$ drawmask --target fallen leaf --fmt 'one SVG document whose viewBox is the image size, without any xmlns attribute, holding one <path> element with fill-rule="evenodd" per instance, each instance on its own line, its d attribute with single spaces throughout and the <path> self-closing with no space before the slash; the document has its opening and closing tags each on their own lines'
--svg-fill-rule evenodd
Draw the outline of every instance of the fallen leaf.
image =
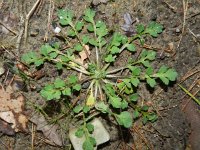
<svg viewBox="0 0 200 150">
<path fill-rule="evenodd" d="M 24 114 L 23 115 L 24 109 L 24 97 L 22 94 L 18 94 L 16 97 L 11 86 L 8 86 L 6 89 L 6 91 L 1 85 L 0 87 L 0 118 L 8 123 L 12 124 L 11 127 L 16 131 L 14 132 L 23 131 L 27 131 L 27 128 L 26 130 L 28 120 Z"/>
<path fill-rule="evenodd" d="M 80 52 L 79 51 L 79 55 L 81 59 L 82 65 L 84 61 L 84 60 L 88 58 L 88 55 L 92 54 L 91 53 L 89 49 L 89 46 L 88 45 L 84 45 L 85 48 L 86 49 Z M 87 52 L 86 53 L 86 51 L 87 51 Z"/>
<path fill-rule="evenodd" d="M 14 130 L 9 123 L 6 122 L 1 119 L 0 120 L 0 132 L 7 135 L 11 135 L 10 136 L 15 134 L 15 131 Z"/>
<path fill-rule="evenodd" d="M 47 138 L 54 144 L 61 146 L 63 145 L 62 143 L 62 139 L 60 135 L 59 135 L 57 131 L 58 127 L 57 125 L 51 124 L 48 123 L 43 115 L 39 114 L 34 114 L 33 117 L 32 116 L 29 120 L 34 123 L 37 127 L 38 132 L 39 131 L 42 131 L 45 137 Z"/>
</svg>

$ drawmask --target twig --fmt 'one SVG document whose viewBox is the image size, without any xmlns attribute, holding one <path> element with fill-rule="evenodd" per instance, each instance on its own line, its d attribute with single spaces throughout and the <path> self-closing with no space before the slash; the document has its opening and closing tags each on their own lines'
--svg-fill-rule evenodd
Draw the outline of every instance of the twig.
<svg viewBox="0 0 200 150">
<path fill-rule="evenodd" d="M 195 96 L 182 86 L 179 84 L 177 85 L 188 95 L 199 105 L 200 105 L 200 100 L 195 97 Z M 198 91 L 199 93 L 199 90 Z"/>
<path fill-rule="evenodd" d="M 19 51 L 22 37 L 24 32 L 24 28 L 22 28 L 19 33 L 16 43 L 16 46 L 17 56 L 19 56 L 20 51 Z M 21 22 L 24 23 L 24 20 L 21 16 Z"/>
<path fill-rule="evenodd" d="M 45 33 L 44 39 L 45 43 L 48 39 L 48 35 L 50 27 L 50 25 L 53 13 L 54 9 L 55 5 L 54 7 L 54 2 L 52 0 L 48 0 L 50 1 L 49 7 L 48 18 L 47 25 L 47 29 Z"/>
<path fill-rule="evenodd" d="M 188 78 L 194 75 L 199 72 L 200 72 L 200 69 L 194 69 L 189 71 L 188 71 L 181 79 L 179 83 L 179 84 L 183 82 Z"/>
<path fill-rule="evenodd" d="M 174 7 L 167 2 L 165 0 L 164 2 L 167 6 L 167 7 L 173 11 L 175 14 L 177 12 L 177 8 L 175 7 Z"/>
<path fill-rule="evenodd" d="M 14 31 L 8 27 L 2 22 L 0 20 L 0 24 L 4 27 L 9 31 L 15 35 L 17 35 L 17 32 Z"/>
<path fill-rule="evenodd" d="M 188 7 L 188 0 L 182 0 L 183 6 L 183 19 L 182 32 L 180 39 L 178 43 L 177 49 L 178 47 L 179 49 L 180 44 L 182 40 L 183 35 L 185 30 L 186 18 Z"/>
<path fill-rule="evenodd" d="M 31 137 L 31 150 L 34 150 L 34 146 L 35 134 L 35 125 L 32 123 Z"/>
<path fill-rule="evenodd" d="M 25 30 L 24 28 L 25 32 L 24 34 L 25 38 L 25 43 L 27 43 L 27 39 L 28 29 L 28 25 L 30 18 L 34 12 L 41 0 L 37 0 L 27 15 L 26 14 L 25 21 Z"/>
</svg>

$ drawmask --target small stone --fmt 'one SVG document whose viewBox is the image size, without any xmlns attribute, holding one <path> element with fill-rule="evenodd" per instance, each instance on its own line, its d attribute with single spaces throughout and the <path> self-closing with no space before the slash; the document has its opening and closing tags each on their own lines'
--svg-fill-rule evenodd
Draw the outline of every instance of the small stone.
<svg viewBox="0 0 200 150">
<path fill-rule="evenodd" d="M 0 76 L 4 74 L 5 73 L 5 69 L 2 63 L 0 63 Z"/>
<path fill-rule="evenodd" d="M 54 29 L 54 33 L 58 34 L 59 32 L 60 34 L 61 28 L 57 27 Z"/>
<path fill-rule="evenodd" d="M 175 32 L 178 33 L 180 33 L 180 29 L 178 28 L 176 28 Z"/>
<path fill-rule="evenodd" d="M 84 89 L 87 89 L 89 87 L 90 83 L 91 82 L 84 82 L 82 85 L 83 90 Z"/>
<path fill-rule="evenodd" d="M 30 32 L 30 36 L 35 37 L 39 34 L 39 29 L 35 29 L 31 31 Z"/>
</svg>

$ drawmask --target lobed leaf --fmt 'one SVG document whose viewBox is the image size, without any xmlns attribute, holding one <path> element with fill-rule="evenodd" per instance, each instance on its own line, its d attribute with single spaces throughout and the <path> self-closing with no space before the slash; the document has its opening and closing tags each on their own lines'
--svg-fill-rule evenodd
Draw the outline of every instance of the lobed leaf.
<svg viewBox="0 0 200 150">
<path fill-rule="evenodd" d="M 121 125 L 122 125 L 126 128 L 130 128 L 131 127 L 133 123 L 131 115 L 128 111 L 123 111 L 125 112 L 121 112 L 118 116 L 117 114 L 117 122 Z"/>
</svg>

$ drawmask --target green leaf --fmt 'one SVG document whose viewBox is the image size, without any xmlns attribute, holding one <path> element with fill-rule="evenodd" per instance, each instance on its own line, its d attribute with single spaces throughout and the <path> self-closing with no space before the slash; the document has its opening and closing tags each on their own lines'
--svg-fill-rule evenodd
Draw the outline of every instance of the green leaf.
<svg viewBox="0 0 200 150">
<path fill-rule="evenodd" d="M 128 104 L 126 100 L 122 100 L 121 107 L 123 109 L 127 108 L 128 106 Z"/>
<path fill-rule="evenodd" d="M 134 44 L 127 44 L 127 49 L 132 52 L 135 52 L 136 48 Z"/>
<path fill-rule="evenodd" d="M 126 36 L 122 36 L 119 32 L 115 32 L 110 43 L 111 48 L 112 46 L 116 46 L 117 47 L 121 45 L 122 39 L 125 44 L 128 40 Z"/>
<path fill-rule="evenodd" d="M 132 71 L 132 75 L 137 76 L 139 76 L 141 72 L 141 69 L 138 67 L 129 65 L 128 68 Z"/>
<path fill-rule="evenodd" d="M 73 86 L 73 90 L 80 91 L 81 89 L 81 85 L 80 84 L 76 84 Z"/>
<path fill-rule="evenodd" d="M 88 9 L 85 10 L 83 18 L 88 22 L 89 22 L 93 23 L 94 21 L 95 11 L 92 10 L 88 8 Z"/>
<path fill-rule="evenodd" d="M 110 53 L 105 59 L 106 62 L 110 63 L 115 61 L 115 57 L 113 57 Z"/>
<path fill-rule="evenodd" d="M 75 28 L 77 31 L 81 31 L 84 25 L 84 23 L 80 21 L 78 21 L 75 26 Z"/>
<path fill-rule="evenodd" d="M 142 106 L 141 110 L 144 111 L 146 111 L 147 112 L 149 108 L 147 105 L 143 105 L 145 106 Z"/>
<path fill-rule="evenodd" d="M 38 59 L 38 55 L 37 57 L 36 52 L 30 51 L 32 52 L 29 52 L 25 54 L 22 55 L 22 62 L 24 62 L 28 64 L 30 64 L 36 62 Z"/>
<path fill-rule="evenodd" d="M 146 59 L 151 60 L 155 60 L 156 56 L 156 52 L 155 51 L 149 50 L 147 53 Z"/>
<path fill-rule="evenodd" d="M 125 93 L 129 95 L 129 94 L 133 93 L 133 88 L 131 88 L 133 87 L 129 88 L 126 86 L 124 90 Z"/>
<path fill-rule="evenodd" d="M 146 69 L 146 74 L 149 76 L 153 74 L 153 69 L 154 68 L 150 67 Z"/>
<path fill-rule="evenodd" d="M 77 76 L 73 75 L 70 75 L 68 79 L 70 84 L 73 84 L 77 82 L 78 80 Z"/>
<path fill-rule="evenodd" d="M 98 43 L 95 39 L 91 38 L 90 37 L 89 42 L 90 44 L 94 46 L 98 46 Z"/>
<path fill-rule="evenodd" d="M 40 49 L 40 53 L 45 56 L 46 56 L 50 53 L 56 50 L 53 49 L 55 48 L 53 48 L 48 44 L 43 45 Z"/>
<path fill-rule="evenodd" d="M 155 122 L 158 118 L 158 116 L 154 113 L 149 113 L 147 116 L 148 120 L 152 122 Z"/>
<path fill-rule="evenodd" d="M 173 69 L 168 69 L 168 67 L 164 66 L 163 66 L 158 70 L 159 71 L 155 74 L 151 76 L 160 78 L 161 81 L 166 85 L 170 84 L 169 83 L 169 81 L 175 81 L 178 75 L 178 73 Z"/>
<path fill-rule="evenodd" d="M 108 34 L 108 29 L 106 27 L 105 23 L 102 21 L 98 21 L 96 25 L 97 29 L 96 27 L 96 33 L 100 38 L 103 37 Z"/>
<path fill-rule="evenodd" d="M 141 53 L 140 56 L 140 58 L 142 61 L 147 60 L 152 60 L 150 61 L 155 60 L 156 54 L 156 52 L 151 50 L 148 50 L 148 51 L 144 49 Z"/>
<path fill-rule="evenodd" d="M 138 118 L 140 114 L 138 110 L 137 109 L 133 111 L 133 118 L 136 119 Z"/>
<path fill-rule="evenodd" d="M 159 33 L 161 33 L 163 30 L 163 26 L 155 22 L 150 22 L 145 31 L 145 33 L 147 33 L 151 35 L 153 37 L 157 37 Z"/>
<path fill-rule="evenodd" d="M 110 49 L 111 53 L 112 54 L 116 54 L 120 52 L 120 49 L 118 47 L 114 46 Z"/>
<path fill-rule="evenodd" d="M 94 28 L 91 22 L 87 27 L 87 30 L 91 32 L 94 32 Z"/>
<path fill-rule="evenodd" d="M 94 150 L 94 148 L 93 143 L 89 140 L 91 139 L 86 139 L 83 143 L 82 147 L 83 149 L 84 150 Z"/>
<path fill-rule="evenodd" d="M 140 24 L 139 23 L 136 27 L 136 30 L 138 34 L 139 34 L 143 32 L 145 28 L 144 29 L 144 25 Z"/>
<path fill-rule="evenodd" d="M 146 67 L 151 67 L 150 62 L 146 60 L 147 61 L 142 61 L 142 64 Z"/>
<path fill-rule="evenodd" d="M 74 47 L 75 50 L 79 52 L 82 51 L 83 48 L 81 44 L 79 43 L 77 43 Z"/>
<path fill-rule="evenodd" d="M 59 90 L 55 90 L 53 94 L 53 98 L 58 99 L 60 99 L 61 95 L 61 91 Z"/>
<path fill-rule="evenodd" d="M 88 43 L 89 39 L 90 38 L 86 35 L 83 35 L 82 37 L 82 41 L 84 44 Z"/>
<path fill-rule="evenodd" d="M 166 85 L 170 84 L 169 83 L 169 82 L 168 78 L 162 76 L 160 77 L 159 77 L 162 82 Z"/>
<path fill-rule="evenodd" d="M 67 32 L 67 35 L 73 37 L 76 35 L 75 31 L 73 29 L 69 29 Z"/>
<path fill-rule="evenodd" d="M 64 56 L 60 56 L 61 61 L 65 63 L 69 62 L 70 60 L 68 57 Z"/>
<path fill-rule="evenodd" d="M 156 83 L 155 79 L 153 79 L 149 77 L 146 79 L 147 83 L 151 86 L 150 87 L 154 88 L 156 84 Z"/>
<path fill-rule="evenodd" d="M 132 77 L 130 81 L 132 84 L 133 85 L 136 87 L 139 85 L 140 81 L 138 78 L 136 78 Z"/>
<path fill-rule="evenodd" d="M 118 97 L 116 97 L 110 96 L 109 99 L 109 103 L 115 108 L 121 108 L 122 104 L 121 100 L 122 102 L 122 99 Z"/>
<path fill-rule="evenodd" d="M 71 89 L 67 87 L 68 88 L 65 88 L 62 92 L 62 94 L 67 96 L 71 96 L 72 92 L 71 94 Z"/>
<path fill-rule="evenodd" d="M 89 137 L 90 141 L 94 147 L 96 145 L 96 141 L 95 138 L 91 137 Z"/>
<path fill-rule="evenodd" d="M 54 91 L 54 86 L 49 84 L 50 85 L 46 85 L 40 92 L 41 96 L 47 99 L 47 100 L 51 100 L 54 99 L 54 95 L 53 97 Z"/>
<path fill-rule="evenodd" d="M 94 125 L 90 124 L 92 123 L 88 123 L 87 122 L 86 127 L 90 134 L 92 134 L 94 130 Z"/>
<path fill-rule="evenodd" d="M 148 120 L 146 116 L 143 116 L 142 119 L 142 123 L 145 125 L 146 124 Z"/>
<path fill-rule="evenodd" d="M 51 46 L 56 49 L 59 49 L 60 47 L 60 42 L 56 42 L 51 45 Z"/>
<path fill-rule="evenodd" d="M 75 136 L 79 138 L 83 137 L 84 134 L 84 130 L 81 128 L 80 128 L 75 132 Z"/>
<path fill-rule="evenodd" d="M 128 79 L 123 79 L 122 81 L 125 83 L 128 88 L 132 88 L 130 81 L 132 80 Z"/>
<path fill-rule="evenodd" d="M 133 122 L 132 119 L 131 114 L 127 111 L 123 111 L 125 112 L 121 112 L 118 116 L 117 114 L 117 122 L 121 125 L 122 125 L 126 128 L 130 128 L 131 127 Z"/>
<path fill-rule="evenodd" d="M 50 58 L 53 59 L 57 57 L 58 55 L 58 53 L 57 52 L 53 52 L 49 54 Z"/>
<path fill-rule="evenodd" d="M 90 107 L 86 106 L 83 107 L 83 112 L 86 113 L 88 113 L 90 111 Z"/>
<path fill-rule="evenodd" d="M 54 82 L 55 89 L 56 88 L 61 88 L 65 86 L 65 81 L 61 80 L 63 79 L 57 78 L 56 79 Z"/>
<path fill-rule="evenodd" d="M 37 59 L 34 63 L 36 67 L 38 67 L 44 63 L 43 59 L 39 59 L 41 58 Z"/>
<path fill-rule="evenodd" d="M 107 91 L 109 95 L 114 96 L 115 96 L 115 90 L 114 90 L 112 85 L 111 84 L 107 84 L 105 85 L 106 91 Z"/>
<path fill-rule="evenodd" d="M 76 105 L 78 106 L 74 107 L 73 111 L 75 112 L 73 113 L 78 113 L 84 108 L 80 105 Z"/>
<path fill-rule="evenodd" d="M 62 63 L 58 62 L 57 64 L 56 62 L 56 66 L 58 70 L 61 70 L 63 68 Z"/>
<path fill-rule="evenodd" d="M 122 44 L 124 44 L 128 42 L 128 37 L 124 35 L 121 35 L 122 39 L 121 40 Z"/>
<path fill-rule="evenodd" d="M 175 81 L 178 75 L 178 73 L 173 69 L 168 69 L 166 73 L 165 74 L 166 77 L 171 81 Z"/>
<path fill-rule="evenodd" d="M 167 68 L 164 64 L 163 67 L 162 65 L 158 71 L 158 73 L 164 73 L 168 70 L 168 66 Z"/>
<path fill-rule="evenodd" d="M 140 96 L 136 93 L 131 95 L 130 95 L 129 99 L 130 97 L 130 101 L 134 102 L 138 102 L 137 101 L 139 97 Z"/>
<path fill-rule="evenodd" d="M 63 10 L 58 10 L 58 15 L 60 24 L 63 25 L 67 25 L 72 23 L 73 15 L 72 11 L 68 10 L 65 10 L 61 9 Z"/>
<path fill-rule="evenodd" d="M 95 108 L 103 113 L 107 113 L 108 111 L 108 105 L 107 105 L 103 102 L 99 102 L 95 104 Z"/>
</svg>

